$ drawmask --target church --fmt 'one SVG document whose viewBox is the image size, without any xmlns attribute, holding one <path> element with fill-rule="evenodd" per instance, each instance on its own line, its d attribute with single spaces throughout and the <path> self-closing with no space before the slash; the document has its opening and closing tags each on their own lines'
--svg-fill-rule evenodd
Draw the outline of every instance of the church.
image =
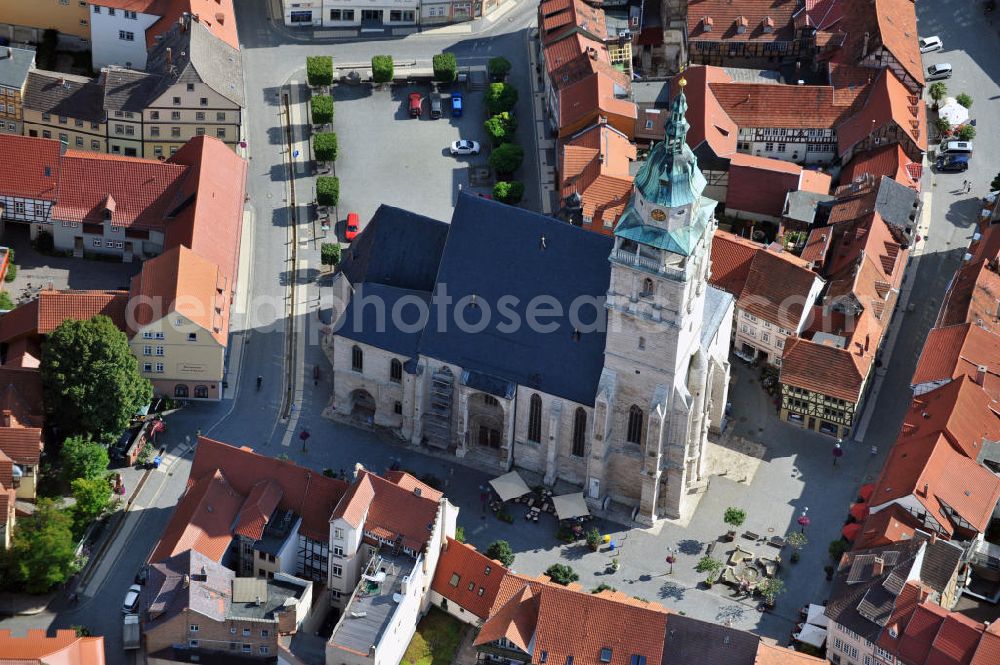
<svg viewBox="0 0 1000 665">
<path fill-rule="evenodd" d="M 673 100 L 664 141 L 655 145 L 636 177 L 634 194 L 611 238 L 545 216 L 470 195 L 461 195 L 449 224 L 383 205 L 344 255 L 334 295 L 342 305 L 331 339 L 335 389 L 330 412 L 338 419 L 388 429 L 413 446 L 442 450 L 498 474 L 516 467 L 540 474 L 548 485 L 560 481 L 581 487 L 592 509 L 604 509 L 612 502 L 631 510 L 634 519 L 645 524 L 680 516 L 693 491 L 705 485 L 704 464 L 707 435 L 723 421 L 729 378 L 728 354 L 733 312 L 732 297 L 708 284 L 716 202 L 702 195 L 706 182 L 687 143 L 686 100 L 683 92 Z"/>
</svg>

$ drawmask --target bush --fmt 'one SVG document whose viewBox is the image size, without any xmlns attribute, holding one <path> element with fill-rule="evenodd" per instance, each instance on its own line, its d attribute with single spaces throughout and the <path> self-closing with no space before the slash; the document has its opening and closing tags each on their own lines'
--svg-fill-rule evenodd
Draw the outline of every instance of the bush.
<svg viewBox="0 0 1000 665">
<path fill-rule="evenodd" d="M 613 591 L 611 592 L 617 591 L 616 588 L 609 585 L 605 583 L 601 583 L 601 584 L 591 590 L 591 594 L 598 594 L 604 591 Z"/>
<path fill-rule="evenodd" d="M 52 233 L 43 229 L 38 234 L 33 242 L 35 249 L 41 253 L 47 254 L 54 251 L 54 239 Z"/>
<path fill-rule="evenodd" d="M 320 95 L 312 98 L 311 105 L 312 119 L 312 123 L 316 125 L 324 125 L 332 122 L 334 115 L 334 106 L 332 97 L 328 95 Z"/>
<path fill-rule="evenodd" d="M 544 573 L 550 577 L 553 582 L 567 587 L 571 583 L 579 580 L 579 576 L 569 565 L 557 563 L 550 566 Z"/>
<path fill-rule="evenodd" d="M 490 544 L 485 553 L 488 558 L 496 560 L 506 567 L 510 567 L 514 563 L 515 556 L 508 542 L 504 540 L 496 540 Z"/>
<path fill-rule="evenodd" d="M 755 590 L 762 595 L 766 602 L 773 605 L 776 597 L 785 590 L 785 584 L 780 578 L 765 578 L 756 585 Z"/>
<path fill-rule="evenodd" d="M 15 305 L 11 299 L 9 293 L 5 291 L 0 291 L 0 310 L 11 310 L 15 308 Z"/>
<path fill-rule="evenodd" d="M 523 199 L 524 191 L 524 184 L 519 181 L 500 181 L 495 184 L 493 190 L 493 195 L 494 199 L 503 203 L 514 205 L 518 203 Z"/>
<path fill-rule="evenodd" d="M 338 140 L 335 132 L 325 132 L 316 134 L 313 138 L 313 149 L 315 160 L 322 162 L 332 162 L 337 159 L 338 151 Z"/>
<path fill-rule="evenodd" d="M 457 77 L 457 60 L 454 54 L 450 53 L 442 53 L 437 55 L 433 56 L 432 63 L 434 80 L 439 82 L 450 83 L 454 81 Z"/>
<path fill-rule="evenodd" d="M 808 544 L 808 540 L 805 534 L 801 532 L 793 532 L 786 535 L 786 540 L 795 552 L 803 548 Z"/>
<path fill-rule="evenodd" d="M 966 93 L 962 93 L 956 96 L 956 102 L 962 106 L 966 108 L 971 108 L 973 101 L 972 97 Z"/>
<path fill-rule="evenodd" d="M 506 143 L 499 146 L 493 150 L 489 158 L 489 165 L 499 174 L 510 174 L 516 171 L 522 164 L 524 157 L 524 150 L 518 145 L 510 143 Z"/>
<path fill-rule="evenodd" d="M 336 206 L 339 201 L 339 179 L 331 176 L 321 176 L 316 179 L 316 193 L 317 203 L 322 206 Z"/>
<path fill-rule="evenodd" d="M 839 539 L 837 540 L 831 541 L 828 547 L 828 552 L 830 557 L 833 561 L 838 562 L 843 554 L 850 548 L 849 543 L 843 539 Z"/>
<path fill-rule="evenodd" d="M 490 77 L 495 80 L 501 80 L 509 74 L 512 68 L 511 64 L 506 58 L 498 56 L 490 59 L 488 63 L 488 69 Z"/>
<path fill-rule="evenodd" d="M 518 100 L 518 94 L 517 90 L 514 86 L 507 83 L 492 83 L 486 93 L 486 104 L 489 114 L 494 115 L 513 110 Z"/>
<path fill-rule="evenodd" d="M 460 543 L 466 543 L 465 536 L 464 527 L 460 526 L 456 526 L 455 540 Z"/>
<path fill-rule="evenodd" d="M 951 124 L 947 119 L 943 118 L 937 118 L 934 123 L 936 128 L 941 134 L 945 134 L 951 130 Z"/>
<path fill-rule="evenodd" d="M 333 63 L 332 56 L 308 56 L 306 59 L 306 71 L 308 84 L 313 87 L 324 86 L 328 86 L 332 84 L 333 78 Z"/>
<path fill-rule="evenodd" d="M 991 186 L 990 184 L 991 191 L 995 191 L 1000 190 L 1000 172 L 991 182 Z"/>
<path fill-rule="evenodd" d="M 746 511 L 733 507 L 726 508 L 724 515 L 724 522 L 735 528 L 739 528 L 745 522 L 746 516 Z"/>
<path fill-rule="evenodd" d="M 976 134 L 976 127 L 970 124 L 962 125 L 958 130 L 957 133 L 958 138 L 964 141 L 969 141 L 975 138 Z"/>
<path fill-rule="evenodd" d="M 94 442 L 85 436 L 74 436 L 66 439 L 63 443 L 60 453 L 60 466 L 64 481 L 68 484 L 74 480 L 81 478 L 85 479 L 102 478 L 106 475 L 109 464 L 109 456 L 105 447 L 98 443 Z"/>
<path fill-rule="evenodd" d="M 12 282 L 16 279 L 17 273 L 17 265 L 13 263 L 9 263 L 6 274 L 4 280 L 6 282 Z"/>
<path fill-rule="evenodd" d="M 341 249 L 339 243 L 322 243 L 321 248 L 321 263 L 324 265 L 328 265 L 333 266 L 339 264 L 341 257 Z"/>
<path fill-rule="evenodd" d="M 696 566 L 696 572 L 708 573 L 715 572 L 721 569 L 723 564 L 720 560 L 707 555 L 704 555 L 698 562 Z"/>
<path fill-rule="evenodd" d="M 493 116 L 484 122 L 484 126 L 491 139 L 494 146 L 512 141 L 517 127 L 517 121 L 515 116 L 509 112 L 504 112 Z"/>
<path fill-rule="evenodd" d="M 372 78 L 375 83 L 388 83 L 392 82 L 394 75 L 394 64 L 392 56 L 388 55 L 374 55 L 371 60 L 372 74 Z"/>
<path fill-rule="evenodd" d="M 929 87 L 929 94 L 935 104 L 935 108 L 939 103 L 939 102 L 945 98 L 947 94 L 947 88 L 944 82 L 939 81 L 932 83 Z"/>
</svg>

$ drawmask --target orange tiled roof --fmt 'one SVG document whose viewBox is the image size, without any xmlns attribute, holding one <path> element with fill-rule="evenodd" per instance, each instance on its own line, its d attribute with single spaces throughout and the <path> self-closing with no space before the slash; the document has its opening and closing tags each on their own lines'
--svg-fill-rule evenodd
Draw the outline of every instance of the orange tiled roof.
<svg viewBox="0 0 1000 665">
<path fill-rule="evenodd" d="M 471 612 L 482 620 L 489 617 L 491 608 L 497 597 L 503 579 L 508 571 L 503 565 L 486 557 L 470 545 L 448 538 L 438 561 L 431 588 L 442 596 Z"/>
<path fill-rule="evenodd" d="M 331 516 L 331 520 L 336 519 L 345 519 L 355 530 L 362 526 L 375 494 L 371 481 L 367 475 L 363 475 L 354 482 L 342 497 Z"/>
<path fill-rule="evenodd" d="M 0 427 L 0 448 L 14 463 L 35 466 L 39 464 L 42 447 L 42 432 L 40 428 L 24 427 Z"/>
<path fill-rule="evenodd" d="M 39 293 L 37 298 L 15 309 L 0 317 L 0 341 L 5 342 L 26 335 L 48 334 L 66 319 L 86 320 L 98 315 L 108 316 L 119 329 L 125 330 L 125 313 L 128 297 L 128 291 L 76 290 L 61 290 L 45 289 Z"/>
<path fill-rule="evenodd" d="M 758 127 L 771 128 L 833 128 L 848 115 L 851 109 L 851 103 L 839 103 L 834 98 L 834 89 L 830 86 L 808 86 L 749 83 L 709 83 L 709 87 L 721 107 L 741 129 Z"/>
<path fill-rule="evenodd" d="M 807 299 L 816 281 L 820 278 L 793 255 L 783 252 L 764 250 L 757 252 L 753 258 L 747 280 L 737 300 L 736 307 L 786 329 L 797 332 L 805 308 L 814 305 Z"/>
<path fill-rule="evenodd" d="M 505 638 L 526 653 L 532 652 L 529 646 L 534 635 L 538 619 L 538 610 L 540 598 L 530 585 L 523 585 L 498 608 L 493 611 L 484 623 L 475 639 L 474 644 L 479 646 Z"/>
<path fill-rule="evenodd" d="M 629 173 L 629 164 L 636 159 L 636 149 L 627 137 L 604 123 L 591 126 L 563 142 L 558 154 L 560 158 L 561 194 L 563 200 L 574 192 L 580 193 L 583 205 L 583 217 L 592 219 L 594 227 L 613 226 L 627 205 L 632 189 L 632 177 Z"/>
<path fill-rule="evenodd" d="M 0 368 L 0 410 L 13 419 L 17 425 L 24 426 L 41 427 L 43 419 L 43 392 L 40 372 L 33 368 L 15 368 L 4 366 Z"/>
<path fill-rule="evenodd" d="M 77 637 L 75 630 L 57 630 L 55 636 L 49 637 L 44 629 L 29 629 L 26 635 L 19 637 L 12 635 L 11 630 L 0 630 L 0 662 L 6 663 L 29 662 L 64 665 L 105 665 L 103 636 Z"/>
<path fill-rule="evenodd" d="M 236 49 L 240 49 L 236 26 L 233 0 L 101 0 L 100 4 L 104 6 L 129 10 L 161 17 L 146 32 L 147 49 L 153 47 L 156 43 L 155 37 L 164 33 L 177 23 L 179 18 L 185 13 L 198 16 L 198 20 L 207 27 L 212 34 Z"/>
<path fill-rule="evenodd" d="M 863 550 L 879 546 L 886 545 L 912 538 L 916 529 L 920 527 L 920 523 L 904 508 L 896 503 L 877 512 L 869 514 L 863 523 L 861 530 L 854 543 L 854 549 Z"/>
<path fill-rule="evenodd" d="M 781 218 L 788 193 L 801 190 L 828 194 L 832 177 L 828 174 L 805 169 L 798 165 L 782 160 L 737 153 L 730 157 L 729 181 L 725 203 L 727 209 L 760 214 L 775 218 Z"/>
<path fill-rule="evenodd" d="M 544 59 L 547 73 L 554 87 L 560 89 L 579 81 L 594 71 L 595 67 L 594 62 L 610 63 L 609 56 L 603 43 L 589 38 L 585 35 L 577 33 L 571 37 L 548 45 L 544 50 Z"/>
<path fill-rule="evenodd" d="M 392 538 L 403 536 L 403 545 L 418 552 L 425 546 L 432 532 L 431 528 L 436 521 L 439 505 L 437 500 L 416 493 L 370 472 L 361 471 L 362 477 L 369 479 L 374 490 L 374 497 L 369 508 L 365 524 L 366 530 L 377 526 L 392 534 Z"/>
<path fill-rule="evenodd" d="M 709 83 L 731 83 L 732 79 L 722 67 L 706 66 L 693 66 L 684 70 L 684 79 L 688 82 L 684 92 L 690 106 L 686 118 L 691 126 L 686 137 L 688 144 L 693 150 L 706 141 L 717 157 L 736 153 L 737 147 L 738 126 L 722 107 L 709 87 Z M 677 86 L 681 77 L 676 77 L 672 83 L 672 94 L 677 94 Z"/>
<path fill-rule="evenodd" d="M 724 0 L 689 0 L 687 9 L 688 35 L 691 41 L 733 42 L 738 41 L 766 42 L 795 40 L 795 31 L 793 16 L 798 10 L 800 0 L 744 0 L 734 3 Z M 745 32 L 738 32 L 737 25 L 742 25 Z"/>
<path fill-rule="evenodd" d="M 963 265 L 956 273 L 941 309 L 937 325 L 944 326 L 967 322 L 994 332 L 1000 332 L 1000 276 L 996 271 L 995 265 L 989 260 L 973 260 Z"/>
<path fill-rule="evenodd" d="M 20 197 L 55 202 L 59 186 L 60 160 L 61 145 L 59 141 L 39 138 L 33 138 L 4 134 L 0 139 L 0 164 L 17 164 L 16 168 L 7 169 L 0 181 L 0 196 Z"/>
<path fill-rule="evenodd" d="M 918 44 L 918 33 L 914 1 L 910 0 L 874 0 L 874 12 L 882 44 L 888 52 L 892 54 L 909 75 L 914 78 L 918 85 L 923 85 L 924 81 L 921 56 Z"/>
<path fill-rule="evenodd" d="M 159 562 L 190 549 L 194 549 L 214 561 L 220 562 L 233 538 L 232 527 L 245 498 L 231 486 L 226 475 L 217 468 L 213 473 L 202 477 L 192 483 L 190 479 L 187 489 L 180 499 L 150 558 L 153 563 Z"/>
<path fill-rule="evenodd" d="M 608 38 L 605 13 L 602 9 L 593 7 L 580 0 L 549 0 L 541 3 L 538 10 L 539 16 L 540 38 L 544 46 L 562 38 L 569 32 L 575 29 L 582 30 L 598 39 L 604 40 Z"/>
<path fill-rule="evenodd" d="M 925 152 L 927 148 L 926 107 L 922 99 L 909 91 L 889 68 L 885 68 L 877 80 L 870 88 L 865 104 L 854 114 L 842 122 L 837 129 L 838 150 L 842 155 L 877 130 L 892 122 L 901 129 L 903 134 L 919 152 Z"/>
<path fill-rule="evenodd" d="M 383 478 L 399 486 L 408 492 L 415 493 L 419 490 L 420 496 L 435 501 L 439 501 L 444 496 L 443 492 L 435 489 L 406 472 L 398 470 L 389 470 L 383 476 Z"/>
<path fill-rule="evenodd" d="M 714 286 L 728 292 L 738 298 L 749 275 L 751 264 L 756 253 L 763 249 L 763 245 L 722 230 L 715 230 L 711 250 L 711 268 L 710 283 Z"/>
<path fill-rule="evenodd" d="M 871 363 L 868 357 L 851 351 L 801 338 L 792 338 L 787 340 L 781 366 L 780 382 L 813 392 L 855 403 L 860 399 L 860 394 Z"/>
<path fill-rule="evenodd" d="M 241 507 L 233 529 L 234 533 L 257 540 L 261 539 L 265 528 L 279 501 L 283 492 L 280 486 L 274 480 L 266 479 L 258 482 L 253 488 Z"/>
<path fill-rule="evenodd" d="M 827 662 L 823 659 L 801 652 L 761 640 L 758 647 L 754 665 L 820 665 Z"/>
<path fill-rule="evenodd" d="M 876 176 L 886 176 L 916 191 L 920 191 L 920 168 L 912 169 L 920 166 L 909 158 L 898 143 L 892 143 L 875 149 L 855 154 L 842 170 L 840 177 L 841 182 L 846 183 L 851 182 L 867 173 Z"/>
<path fill-rule="evenodd" d="M 978 368 L 983 365 L 986 369 L 983 379 L 983 388 L 992 399 L 1000 399 L 1000 369 L 995 361 L 1000 355 L 1000 335 L 972 324 L 966 323 L 931 329 L 925 341 L 923 349 L 911 380 L 912 385 L 943 383 L 963 376 L 976 381 L 979 373 Z"/>
<path fill-rule="evenodd" d="M 979 644 L 969 665 L 993 665 L 1000 662 L 1000 622 L 993 621 L 986 629 L 980 639 Z"/>
<path fill-rule="evenodd" d="M 962 376 L 938 388 L 915 397 L 910 409 L 904 418 L 900 436 L 901 440 L 923 436 L 936 432 L 942 432 L 948 440 L 957 450 L 973 460 L 977 460 L 984 439 L 991 441 L 1000 441 L 1000 405 L 970 378 Z"/>
</svg>

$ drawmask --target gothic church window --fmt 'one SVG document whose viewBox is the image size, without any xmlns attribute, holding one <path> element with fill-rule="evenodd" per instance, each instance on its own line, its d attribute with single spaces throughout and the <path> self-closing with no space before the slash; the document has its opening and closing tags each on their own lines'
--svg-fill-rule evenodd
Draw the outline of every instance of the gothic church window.
<svg viewBox="0 0 1000 665">
<path fill-rule="evenodd" d="M 401 383 L 402 379 L 402 371 L 403 369 L 401 361 L 397 359 L 392 359 L 390 365 L 390 380 L 395 383 Z"/>
<path fill-rule="evenodd" d="M 363 372 L 363 351 L 357 346 L 352 346 L 352 370 L 356 372 Z"/>
<path fill-rule="evenodd" d="M 632 405 L 629 410 L 627 433 L 626 440 L 631 443 L 638 444 L 642 444 L 642 437 L 643 421 L 644 415 L 642 409 L 635 405 Z"/>
<path fill-rule="evenodd" d="M 652 297 L 655 293 L 655 286 L 653 280 L 650 278 L 645 278 L 643 281 L 643 285 L 641 293 L 640 292 L 641 297 Z"/>
<path fill-rule="evenodd" d="M 585 439 L 587 423 L 587 416 L 586 411 L 582 408 L 577 408 L 574 419 L 573 441 L 572 448 L 572 455 L 580 457 L 584 456 L 585 446 Z"/>
<path fill-rule="evenodd" d="M 530 398 L 530 403 L 528 427 L 528 440 L 537 443 L 541 441 L 541 418 L 542 402 L 539 395 L 535 394 Z"/>
</svg>

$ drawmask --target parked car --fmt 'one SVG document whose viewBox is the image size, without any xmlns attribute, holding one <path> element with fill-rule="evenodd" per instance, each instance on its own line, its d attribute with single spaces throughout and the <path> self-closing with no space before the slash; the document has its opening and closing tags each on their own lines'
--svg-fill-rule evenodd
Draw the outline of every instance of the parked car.
<svg viewBox="0 0 1000 665">
<path fill-rule="evenodd" d="M 450 147 L 450 151 L 452 155 L 478 155 L 480 152 L 480 145 L 478 142 L 469 140 L 459 140 L 452 143 Z"/>
<path fill-rule="evenodd" d="M 960 154 L 949 155 L 939 158 L 936 163 L 937 170 L 943 172 L 963 172 L 968 169 L 969 161 L 969 155 Z"/>
<path fill-rule="evenodd" d="M 932 65 L 927 68 L 927 73 L 926 80 L 937 80 L 951 78 L 953 71 L 951 64 L 946 63 Z"/>
<path fill-rule="evenodd" d="M 419 92 L 409 93 L 409 112 L 411 117 L 420 117 L 422 110 L 422 97 Z"/>
<path fill-rule="evenodd" d="M 961 141 L 956 140 L 952 141 L 948 141 L 942 144 L 939 152 L 943 155 L 955 155 L 959 154 L 970 155 L 973 153 L 973 143 L 970 141 Z"/>
<path fill-rule="evenodd" d="M 926 53 L 941 50 L 943 46 L 942 40 L 937 36 L 932 36 L 928 37 L 920 38 L 918 42 L 920 51 L 922 53 Z"/>
<path fill-rule="evenodd" d="M 442 103 L 441 96 L 435 93 L 431 97 L 431 119 L 439 119 L 442 115 Z"/>
<path fill-rule="evenodd" d="M 134 579 L 135 584 L 140 585 L 144 585 L 148 579 L 148 575 L 149 571 L 148 565 L 144 564 L 139 567 Z"/>
<path fill-rule="evenodd" d="M 129 614 L 134 612 L 138 604 L 141 591 L 141 586 L 138 584 L 132 584 L 129 588 L 124 600 L 122 608 L 122 614 Z"/>
<path fill-rule="evenodd" d="M 461 92 L 456 91 L 451 94 L 452 116 L 455 117 L 461 117 L 463 112 L 463 97 Z"/>
<path fill-rule="evenodd" d="M 359 215 L 355 212 L 349 212 L 346 223 L 345 237 L 348 242 L 351 242 L 355 239 L 359 232 Z"/>
</svg>

